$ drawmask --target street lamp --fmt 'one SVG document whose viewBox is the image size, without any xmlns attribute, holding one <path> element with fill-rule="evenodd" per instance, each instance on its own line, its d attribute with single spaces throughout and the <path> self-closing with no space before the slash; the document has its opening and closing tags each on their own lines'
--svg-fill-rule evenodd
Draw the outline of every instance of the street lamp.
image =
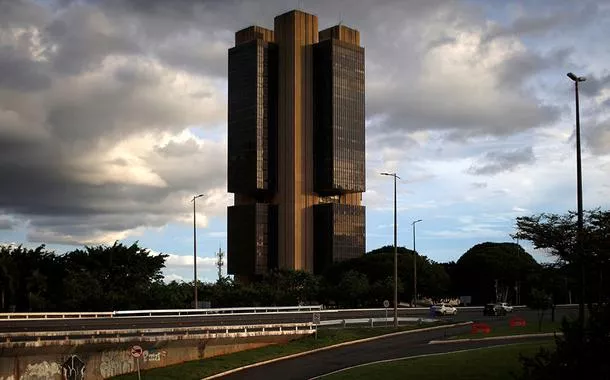
<svg viewBox="0 0 610 380">
<path fill-rule="evenodd" d="M 397 246 L 397 214 L 396 181 L 401 178 L 395 173 L 388 173 L 384 172 L 379 174 L 386 176 L 392 176 L 394 179 L 394 327 L 398 327 L 398 313 L 397 309 L 398 301 L 398 279 Z"/>
<path fill-rule="evenodd" d="M 414 300 L 413 304 L 415 308 L 418 305 L 416 304 L 417 298 L 417 274 L 416 261 L 417 257 L 415 241 L 416 241 L 415 236 L 415 227 L 416 223 L 421 222 L 423 221 L 420 219 L 412 222 L 413 238 L 413 265 L 414 287 Z"/>
<path fill-rule="evenodd" d="M 576 150 L 577 172 L 577 250 L 580 256 L 581 276 L 580 280 L 581 294 L 579 305 L 579 318 L 581 322 L 581 326 L 584 326 L 584 308 L 585 286 L 585 278 L 584 253 L 582 241 L 583 227 L 583 211 L 582 188 L 581 146 L 580 137 L 579 95 L 578 86 L 578 82 L 584 82 L 587 78 L 577 76 L 571 72 L 566 75 L 575 83 L 575 97 L 576 119 Z"/>
<path fill-rule="evenodd" d="M 204 194 L 198 194 L 193 197 L 191 201 L 193 204 L 193 250 L 194 262 L 193 266 L 194 274 L 194 308 L 197 309 L 198 307 L 197 284 L 197 255 L 196 226 L 196 199 L 204 196 Z"/>
</svg>

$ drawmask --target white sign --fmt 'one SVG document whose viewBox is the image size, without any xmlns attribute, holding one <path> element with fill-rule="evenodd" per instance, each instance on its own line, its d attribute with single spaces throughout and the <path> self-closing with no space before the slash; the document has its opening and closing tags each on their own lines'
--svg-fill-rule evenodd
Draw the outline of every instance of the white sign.
<svg viewBox="0 0 610 380">
<path fill-rule="evenodd" d="M 313 313 L 313 324 L 319 325 L 320 323 L 320 313 Z"/>
<path fill-rule="evenodd" d="M 141 347 L 137 345 L 136 345 L 131 348 L 131 354 L 134 358 L 138 358 L 141 356 L 142 356 L 143 351 Z"/>
<path fill-rule="evenodd" d="M 390 304 L 388 300 L 384 300 L 383 304 L 385 308 L 389 307 Z"/>
</svg>

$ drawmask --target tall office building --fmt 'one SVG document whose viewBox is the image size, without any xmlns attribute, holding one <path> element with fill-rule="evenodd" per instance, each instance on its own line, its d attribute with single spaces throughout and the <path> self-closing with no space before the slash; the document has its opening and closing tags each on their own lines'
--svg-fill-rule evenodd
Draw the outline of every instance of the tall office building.
<svg viewBox="0 0 610 380">
<path fill-rule="evenodd" d="M 334 262 L 361 256 L 365 250 L 365 207 L 361 206 L 362 194 L 365 190 L 365 136 L 364 49 L 360 46 L 359 31 L 340 25 L 318 32 L 317 16 L 298 11 L 291 11 L 275 18 L 273 31 L 255 25 L 235 33 L 235 47 L 229 49 L 228 92 L 228 191 L 235 195 L 234 205 L 228 208 L 228 243 L 227 250 L 228 272 L 240 278 L 250 279 L 275 268 L 302 270 L 319 273 Z"/>
</svg>

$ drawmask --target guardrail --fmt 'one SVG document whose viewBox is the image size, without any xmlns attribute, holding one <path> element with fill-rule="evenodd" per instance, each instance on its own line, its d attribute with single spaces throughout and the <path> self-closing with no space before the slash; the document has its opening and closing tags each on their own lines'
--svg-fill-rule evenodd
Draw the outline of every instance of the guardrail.
<svg viewBox="0 0 610 380">
<path fill-rule="evenodd" d="M 126 329 L 91 330 L 69 331 L 25 332 L 19 332 L 1 333 L 1 337 L 4 341 L 0 343 L 0 348 L 5 348 L 18 346 L 35 347 L 54 345 L 67 345 L 109 343 L 119 343 L 135 341 L 143 342 L 147 341 L 151 342 L 175 340 L 225 338 L 280 335 L 294 335 L 315 333 L 316 325 L 309 323 L 292 323 L 248 325 L 214 326 L 180 327 L 168 328 Z"/>
<path fill-rule="evenodd" d="M 314 306 L 303 306 L 261 307 L 247 307 L 225 308 L 186 309 L 145 310 L 114 311 L 112 315 L 116 317 L 123 316 L 142 316 L 165 315 L 171 316 L 174 315 L 198 315 L 221 314 L 233 314 L 256 313 L 285 312 L 317 312 L 322 310 L 322 305 L 316 305 Z"/>
<path fill-rule="evenodd" d="M 113 317 L 113 312 L 51 312 L 47 313 L 43 312 L 33 313 L 27 313 L 20 312 L 16 313 L 0 313 L 0 320 L 5 319 L 17 320 L 24 319 L 63 319 L 86 318 L 109 318 Z"/>
<path fill-rule="evenodd" d="M 14 313 L 0 313 L 0 320 L 7 319 L 15 320 L 32 319 L 67 319 L 100 318 L 133 317 L 158 316 L 177 316 L 200 315 L 237 314 L 283 312 L 318 312 L 322 310 L 322 305 L 314 306 L 294 306 L 272 307 L 247 307 L 225 308 L 185 309 L 138 310 L 131 310 L 107 312 L 42 312 L 26 313 L 22 312 Z"/>
<path fill-rule="evenodd" d="M 325 309 L 320 305 L 313 306 L 294 306 L 272 307 L 247 307 L 225 308 L 185 309 L 141 310 L 131 310 L 107 312 L 62 312 L 40 313 L 0 313 L 0 321 L 5 320 L 28 320 L 51 319 L 71 319 L 94 318 L 145 317 L 160 317 L 210 315 L 240 314 L 275 313 L 294 313 L 311 312 L 328 313 L 351 312 L 377 312 L 387 310 L 391 310 L 392 308 L 341 309 Z M 406 307 L 397 309 L 401 312 L 418 311 L 427 311 L 430 307 L 418 307 L 412 308 Z M 457 307 L 458 310 L 483 310 L 483 306 L 469 306 L 467 307 Z M 566 308 L 579 306 L 576 304 L 562 304 L 555 307 L 560 308 Z M 526 309 L 526 306 L 519 305 L 514 307 L 514 310 L 521 310 Z"/>
</svg>

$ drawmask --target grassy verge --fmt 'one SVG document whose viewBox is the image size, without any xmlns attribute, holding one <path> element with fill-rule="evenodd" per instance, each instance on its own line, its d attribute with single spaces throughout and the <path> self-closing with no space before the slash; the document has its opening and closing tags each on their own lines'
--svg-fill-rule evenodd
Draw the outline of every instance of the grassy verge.
<svg viewBox="0 0 610 380">
<path fill-rule="evenodd" d="M 235 368 L 271 359 L 324 347 L 344 342 L 382 335 L 399 331 L 405 331 L 420 328 L 420 326 L 414 325 L 410 326 L 403 326 L 396 329 L 389 327 L 372 328 L 368 327 L 339 329 L 319 329 L 317 340 L 312 336 L 292 341 L 285 344 L 279 344 L 251 350 L 243 351 L 231 354 L 208 358 L 201 360 L 188 362 L 176 365 L 142 371 L 143 378 L 152 378 L 160 380 L 178 379 L 182 380 L 193 379 L 198 379 Z M 137 379 L 136 373 L 114 377 L 114 379 Z M 429 324 L 421 327 L 435 326 L 440 324 Z"/>
<path fill-rule="evenodd" d="M 500 326 L 492 326 L 490 333 L 483 333 L 479 332 L 475 333 L 467 333 L 452 337 L 449 339 L 477 339 L 486 337 L 503 336 L 526 334 L 549 333 L 560 332 L 561 322 L 543 322 L 541 330 L 537 324 L 539 323 L 527 321 L 527 326 L 522 326 L 510 327 L 507 320 L 506 325 Z"/>
<path fill-rule="evenodd" d="M 356 368 L 325 377 L 324 380 L 363 379 L 369 379 L 374 378 L 387 380 L 396 379 L 408 379 L 429 380 L 443 378 L 451 373 L 450 380 L 475 379 L 484 379 L 505 380 L 514 379 L 513 374 L 519 374 L 521 370 L 521 365 L 518 359 L 520 353 L 532 357 L 543 346 L 550 348 L 554 347 L 554 343 L 542 343 L 538 342 L 483 349 L 465 352 L 451 353 L 442 355 L 404 360 L 386 363 L 377 364 Z"/>
</svg>

